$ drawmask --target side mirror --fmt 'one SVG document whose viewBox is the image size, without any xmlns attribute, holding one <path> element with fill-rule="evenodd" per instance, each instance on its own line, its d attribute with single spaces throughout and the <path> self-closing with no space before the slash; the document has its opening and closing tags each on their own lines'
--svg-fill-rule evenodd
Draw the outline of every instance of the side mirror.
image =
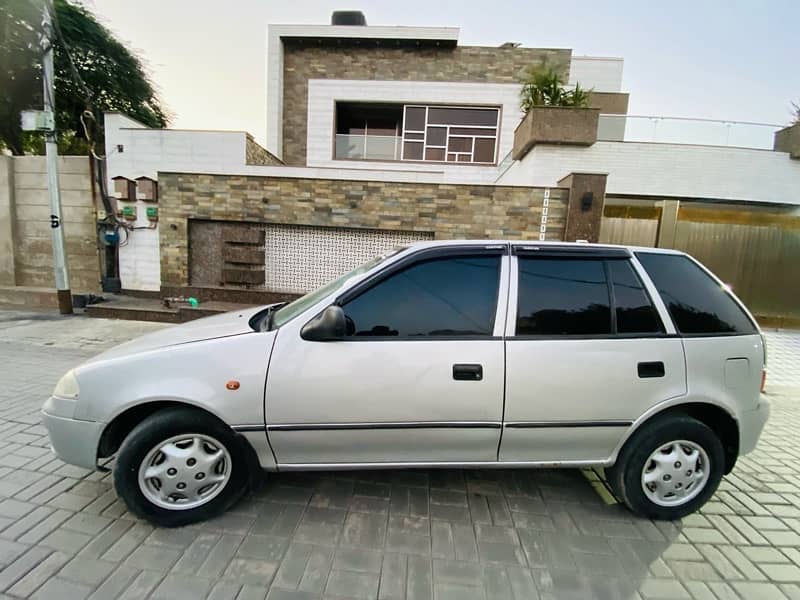
<svg viewBox="0 0 800 600">
<path fill-rule="evenodd" d="M 301 331 L 301 338 L 308 341 L 329 341 L 343 339 L 346 334 L 346 321 L 344 312 L 341 307 L 335 305 L 331 305 L 304 326 Z"/>
</svg>

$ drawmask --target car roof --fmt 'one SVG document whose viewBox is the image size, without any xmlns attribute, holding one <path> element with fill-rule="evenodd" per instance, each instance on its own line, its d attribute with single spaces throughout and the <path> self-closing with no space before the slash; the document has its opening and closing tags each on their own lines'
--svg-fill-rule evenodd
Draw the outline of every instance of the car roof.
<svg viewBox="0 0 800 600">
<path fill-rule="evenodd" d="M 539 247 L 560 248 L 589 249 L 624 249 L 634 252 L 642 252 L 684 255 L 686 253 L 674 249 L 612 244 L 578 242 L 524 240 L 472 239 L 459 239 L 457 240 L 435 240 L 415 242 L 408 245 L 408 249 L 416 249 L 446 247 L 465 245 L 473 246 L 510 245 L 514 247 Z"/>
</svg>

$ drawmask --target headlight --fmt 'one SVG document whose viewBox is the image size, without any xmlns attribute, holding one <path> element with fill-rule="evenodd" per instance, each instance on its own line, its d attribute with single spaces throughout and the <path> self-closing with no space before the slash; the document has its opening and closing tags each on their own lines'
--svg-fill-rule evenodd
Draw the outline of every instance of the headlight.
<svg viewBox="0 0 800 600">
<path fill-rule="evenodd" d="M 77 399 L 79 392 L 79 386 L 73 370 L 69 370 L 58 382 L 54 390 L 53 395 L 61 398 L 72 399 Z"/>
</svg>

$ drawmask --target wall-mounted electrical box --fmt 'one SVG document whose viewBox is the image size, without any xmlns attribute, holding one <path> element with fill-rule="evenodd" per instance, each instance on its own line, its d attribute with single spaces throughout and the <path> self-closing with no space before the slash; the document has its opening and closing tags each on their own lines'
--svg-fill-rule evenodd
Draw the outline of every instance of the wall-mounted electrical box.
<svg viewBox="0 0 800 600">
<path fill-rule="evenodd" d="M 113 184 L 113 196 L 118 199 L 123 200 L 135 200 L 136 182 L 123 176 L 116 176 L 112 178 Z"/>
<path fill-rule="evenodd" d="M 151 202 L 158 202 L 158 184 L 156 180 L 145 176 L 136 178 L 136 199 Z"/>
<path fill-rule="evenodd" d="M 124 219 L 128 220 L 135 221 L 137 217 L 137 212 L 135 206 L 124 206 L 121 210 L 121 215 Z"/>
<path fill-rule="evenodd" d="M 147 207 L 146 208 L 146 216 L 149 221 L 157 221 L 158 219 L 158 207 L 149 206 Z"/>
<path fill-rule="evenodd" d="M 54 113 L 52 111 L 34 110 L 25 110 L 20 113 L 20 123 L 22 131 L 53 131 L 55 127 Z"/>
</svg>

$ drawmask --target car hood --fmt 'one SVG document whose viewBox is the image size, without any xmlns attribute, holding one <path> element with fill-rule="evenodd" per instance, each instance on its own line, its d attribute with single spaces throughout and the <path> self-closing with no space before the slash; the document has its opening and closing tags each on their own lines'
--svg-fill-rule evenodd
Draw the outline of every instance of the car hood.
<svg viewBox="0 0 800 600">
<path fill-rule="evenodd" d="M 93 358 L 89 362 L 111 359 L 176 345 L 217 338 L 239 335 L 254 332 L 249 323 L 250 319 L 256 314 L 272 305 L 264 305 L 246 309 L 224 313 L 191 321 L 187 323 L 150 333 L 114 347 Z"/>
</svg>

